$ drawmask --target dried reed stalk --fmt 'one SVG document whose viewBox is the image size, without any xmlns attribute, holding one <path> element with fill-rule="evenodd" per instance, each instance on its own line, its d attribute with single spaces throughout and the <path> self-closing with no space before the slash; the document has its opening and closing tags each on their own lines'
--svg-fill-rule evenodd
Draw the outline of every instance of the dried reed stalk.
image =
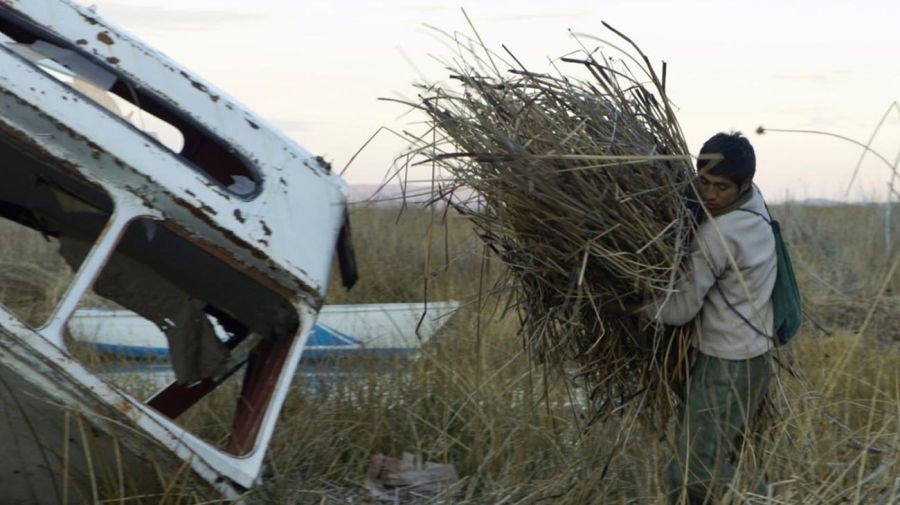
<svg viewBox="0 0 900 505">
<path fill-rule="evenodd" d="M 687 255 L 696 208 L 691 197 L 692 164 L 689 152 L 665 90 L 665 65 L 661 79 L 636 45 L 614 30 L 632 48 L 630 52 L 613 47 L 614 56 L 583 49 L 574 56 L 561 59 L 560 65 L 586 74 L 581 80 L 555 69 L 554 74 L 530 72 L 507 51 L 512 64 L 487 50 L 481 42 L 454 36 L 459 51 L 449 68 L 455 81 L 451 87 L 423 86 L 419 101 L 409 104 L 427 115 L 428 133 L 410 137 L 418 157 L 406 167 L 428 164 L 438 173 L 434 201 L 443 200 L 470 218 L 485 244 L 507 265 L 507 275 L 500 283 L 511 289 L 529 351 L 542 362 L 561 366 L 588 387 L 594 419 L 630 403 L 652 414 L 667 416 L 685 353 L 687 331 L 651 324 L 647 318 L 611 316 L 605 308 L 664 297 L 671 289 Z"/>
</svg>

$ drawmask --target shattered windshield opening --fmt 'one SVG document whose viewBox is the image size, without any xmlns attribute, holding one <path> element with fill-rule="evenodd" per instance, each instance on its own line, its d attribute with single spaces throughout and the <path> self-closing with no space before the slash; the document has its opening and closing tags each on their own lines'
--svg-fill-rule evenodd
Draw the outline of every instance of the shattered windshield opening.
<svg viewBox="0 0 900 505">
<path fill-rule="evenodd" d="M 260 356 L 294 336 L 300 327 L 297 312 L 287 300 L 199 246 L 163 222 L 147 219 L 133 220 L 67 326 L 74 355 L 91 370 L 210 443 L 238 455 L 252 448 L 259 409 L 246 407 L 269 397 L 259 391 Z M 64 238 L 61 242 L 64 254 L 82 255 L 92 244 Z"/>
</svg>

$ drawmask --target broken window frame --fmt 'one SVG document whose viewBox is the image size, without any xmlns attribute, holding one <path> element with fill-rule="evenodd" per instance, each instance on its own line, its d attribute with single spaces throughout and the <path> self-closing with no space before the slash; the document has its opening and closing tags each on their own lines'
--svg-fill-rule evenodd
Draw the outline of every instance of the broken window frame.
<svg viewBox="0 0 900 505">
<path fill-rule="evenodd" d="M 233 457 L 246 457 L 263 444 L 260 435 L 280 377 L 294 346 L 297 335 L 304 331 L 302 321 L 292 334 L 279 339 L 264 339 L 231 353 L 228 369 L 214 379 L 204 379 L 198 384 L 184 385 L 173 382 L 146 400 L 127 395 L 136 403 L 150 408 L 158 414 L 172 422 L 242 368 L 246 368 L 227 446 L 224 451 Z M 68 350 L 63 335 L 67 323 L 85 295 L 115 252 L 117 245 L 131 224 L 140 219 L 150 219 L 165 223 L 159 212 L 146 207 L 138 201 L 120 196 L 114 199 L 114 212 L 93 245 L 46 323 L 35 331 L 62 350 Z M 188 239 L 193 245 L 198 246 L 195 241 Z"/>
</svg>

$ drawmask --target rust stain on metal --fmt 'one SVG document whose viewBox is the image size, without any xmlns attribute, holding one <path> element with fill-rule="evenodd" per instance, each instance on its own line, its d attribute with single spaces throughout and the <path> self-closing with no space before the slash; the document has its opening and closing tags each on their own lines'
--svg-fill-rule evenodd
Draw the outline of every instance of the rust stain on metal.
<svg viewBox="0 0 900 505">
<path fill-rule="evenodd" d="M 118 410 L 125 414 L 125 415 L 129 415 L 133 409 L 133 405 L 128 401 L 124 400 L 118 403 Z"/>
<path fill-rule="evenodd" d="M 87 40 L 82 38 L 83 39 L 78 39 L 76 42 L 77 45 L 87 45 L 88 43 L 88 41 Z"/>
<path fill-rule="evenodd" d="M 325 170 L 327 172 L 331 172 L 332 168 L 331 164 L 325 160 L 322 156 L 316 156 L 315 158 L 316 162 L 320 164 Z"/>
<path fill-rule="evenodd" d="M 112 45 L 116 42 L 112 39 L 107 31 L 102 31 L 97 34 L 97 39 L 101 42 L 107 45 Z"/>
<path fill-rule="evenodd" d="M 209 92 L 208 87 L 202 83 L 191 78 L 190 75 L 183 71 L 181 71 L 180 74 L 189 81 L 194 88 L 204 93 L 208 94 L 209 98 L 214 102 L 218 102 L 220 96 Z"/>
<path fill-rule="evenodd" d="M 265 246 L 269 246 L 269 242 L 267 240 L 263 239 L 258 239 L 257 242 L 264 245 Z"/>
<path fill-rule="evenodd" d="M 200 205 L 200 209 L 205 212 L 212 215 L 217 215 L 218 212 L 213 208 L 205 203 L 201 202 Z"/>
<path fill-rule="evenodd" d="M 244 224 L 246 220 L 243 216 L 239 209 L 235 209 L 234 213 L 234 217 L 240 222 Z"/>
<path fill-rule="evenodd" d="M 185 193 L 193 197 L 196 197 L 196 194 L 190 190 L 186 188 Z"/>
<path fill-rule="evenodd" d="M 56 162 L 57 166 L 69 173 L 78 177 L 83 177 L 77 165 L 69 161 L 54 155 L 41 144 L 33 139 L 30 135 L 14 128 L 9 128 L 0 122 L 0 129 L 7 138 L 24 146 L 39 156 L 52 159 Z M 98 149 L 99 147 L 73 131 L 57 120 L 11 93 L 4 91 L 4 93 L 12 97 L 22 105 L 30 108 L 49 121 L 60 131 L 69 135 L 74 138 L 82 140 L 88 143 L 91 148 Z"/>
<path fill-rule="evenodd" d="M 258 130 L 260 126 L 248 118 L 244 118 L 247 122 L 253 129 Z"/>
<path fill-rule="evenodd" d="M 286 286 L 268 276 L 257 268 L 249 267 L 243 263 L 236 264 L 235 259 L 231 253 L 220 247 L 203 240 L 198 240 L 194 242 L 210 254 L 234 266 L 274 292 L 287 299 L 294 299 L 296 294 L 289 291 Z M 265 263 L 270 270 L 274 269 L 268 255 L 247 243 L 235 234 L 232 230 L 219 226 L 198 210 L 191 204 L 176 196 L 171 195 L 173 202 L 182 207 L 197 218 L 208 224 L 211 228 L 220 233 L 228 241 L 242 248 L 255 258 Z M 317 289 L 294 277 L 294 285 L 299 287 L 301 291 L 317 299 L 321 297 Z M 173 226 L 173 222 L 165 221 L 163 226 L 184 237 L 186 230 Z"/>
<path fill-rule="evenodd" d="M 230 230 L 224 228 L 214 227 L 230 241 L 234 243 L 246 243 Z M 269 256 L 255 248 L 248 247 L 247 249 L 254 258 L 264 261 L 268 263 L 270 259 Z M 268 285 L 272 284 L 270 281 L 266 280 L 262 281 Z M 283 289 L 280 293 L 286 293 Z M 264 277 L 260 278 L 264 280 Z"/>
<path fill-rule="evenodd" d="M 120 60 L 118 58 L 114 57 L 107 57 L 106 60 L 109 63 L 114 65 L 118 64 Z"/>
<path fill-rule="evenodd" d="M 271 229 L 267 226 L 266 222 L 261 220 L 260 223 L 266 236 L 270 236 L 273 234 L 272 233 Z"/>
</svg>

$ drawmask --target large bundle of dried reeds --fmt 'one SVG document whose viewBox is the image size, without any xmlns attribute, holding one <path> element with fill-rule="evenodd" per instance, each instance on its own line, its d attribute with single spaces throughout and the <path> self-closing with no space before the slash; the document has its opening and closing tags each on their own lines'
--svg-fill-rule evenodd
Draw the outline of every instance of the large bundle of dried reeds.
<svg viewBox="0 0 900 505">
<path fill-rule="evenodd" d="M 470 217 L 487 246 L 508 266 L 507 286 L 511 288 L 529 350 L 543 362 L 562 365 L 588 383 L 595 415 L 603 415 L 634 399 L 650 413 L 661 413 L 670 404 L 668 397 L 685 350 L 685 331 L 652 324 L 646 317 L 611 315 L 610 307 L 625 306 L 664 296 L 677 278 L 687 252 L 694 219 L 690 200 L 691 160 L 679 126 L 665 93 L 665 66 L 660 78 L 638 48 L 618 32 L 632 50 L 581 51 L 558 64 L 585 77 L 579 80 L 555 65 L 552 73 L 529 72 L 507 51 L 510 64 L 477 43 L 469 44 L 457 38 L 460 50 L 450 68 L 456 84 L 449 87 L 427 86 L 415 107 L 427 113 L 430 132 L 414 138 L 420 162 L 431 164 L 439 175 L 439 196 Z"/>
</svg>

